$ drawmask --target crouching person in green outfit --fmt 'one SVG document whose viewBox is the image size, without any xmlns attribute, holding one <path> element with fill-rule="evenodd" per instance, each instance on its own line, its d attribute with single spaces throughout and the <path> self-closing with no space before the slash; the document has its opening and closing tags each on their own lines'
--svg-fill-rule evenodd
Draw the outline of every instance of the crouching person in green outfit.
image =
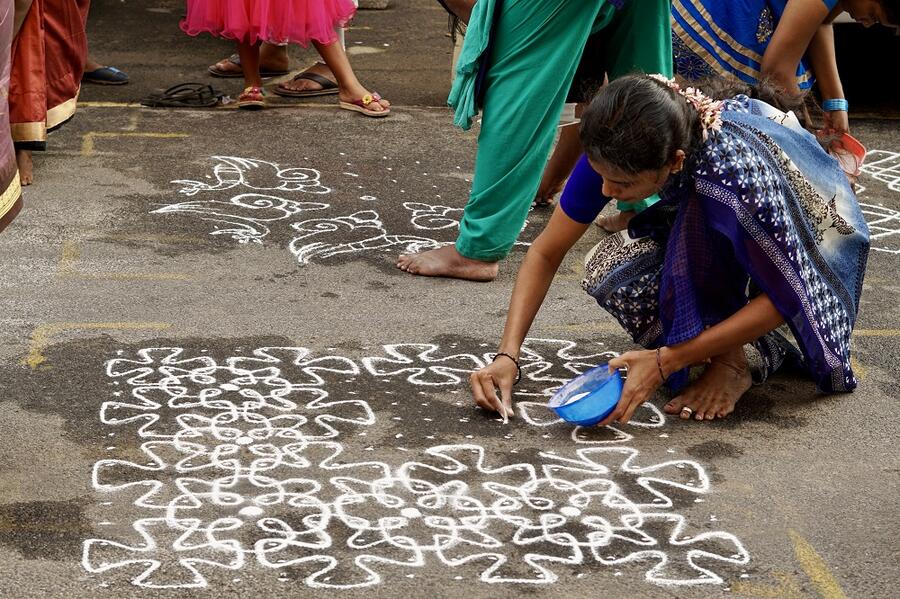
<svg viewBox="0 0 900 599">
<path fill-rule="evenodd" d="M 472 189 L 460 226 L 460 232 L 455 245 L 398 258 L 397 267 L 411 274 L 459 278 L 476 281 L 492 281 L 498 274 L 498 262 L 508 254 L 522 229 L 548 159 L 565 99 L 589 35 L 601 31 L 609 33 L 609 51 L 605 61 L 610 80 L 635 70 L 670 74 L 672 70 L 670 0 L 477 0 L 470 19 L 449 102 L 455 111 L 455 124 L 467 129 L 480 106 L 483 113 Z"/>
</svg>

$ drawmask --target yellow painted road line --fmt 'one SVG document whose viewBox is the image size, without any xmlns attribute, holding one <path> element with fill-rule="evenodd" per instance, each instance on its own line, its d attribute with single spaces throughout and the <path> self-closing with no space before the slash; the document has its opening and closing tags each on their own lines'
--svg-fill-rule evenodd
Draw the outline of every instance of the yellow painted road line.
<svg viewBox="0 0 900 599">
<path fill-rule="evenodd" d="M 163 330 L 171 328 L 171 323 L 151 322 L 127 322 L 67 322 L 51 323 L 37 327 L 32 333 L 29 352 L 22 363 L 34 370 L 47 360 L 42 351 L 48 346 L 50 337 L 60 332 L 72 330 Z"/>
<path fill-rule="evenodd" d="M 58 265 L 58 272 L 61 274 L 73 270 L 75 262 L 79 261 L 80 255 L 80 249 L 77 243 L 68 240 L 64 240 L 62 246 L 60 259 Z"/>
<path fill-rule="evenodd" d="M 78 102 L 78 108 L 140 108 L 142 104 L 138 103 L 119 102 L 97 101 L 82 101 L 84 102 Z"/>
<path fill-rule="evenodd" d="M 815 550 L 811 544 L 800 535 L 797 531 L 789 530 L 789 534 L 794 547 L 795 557 L 823 599 L 846 599 L 846 596 L 825 561 Z"/>
<path fill-rule="evenodd" d="M 789 574 L 781 572 L 776 572 L 772 575 L 779 583 L 775 585 L 771 585 L 741 581 L 731 585 L 731 591 L 734 593 L 762 599 L 803 599 L 805 596 L 799 584 L 793 576 Z"/>
<path fill-rule="evenodd" d="M 850 360 L 852 368 L 857 379 L 861 381 L 865 379 L 867 371 L 866 368 L 861 365 L 855 356 L 851 356 Z"/>
<path fill-rule="evenodd" d="M 116 131 L 112 132 L 102 131 L 94 131 L 84 134 L 82 143 L 81 156 L 89 156 L 93 154 L 95 145 L 94 141 L 98 138 L 106 138 L 129 137 L 161 139 L 172 139 L 187 138 L 191 134 L 183 133 L 162 133 L 150 132 Z"/>
<path fill-rule="evenodd" d="M 900 329 L 857 329 L 853 331 L 853 336 L 864 337 L 895 337 L 900 336 Z"/>
</svg>

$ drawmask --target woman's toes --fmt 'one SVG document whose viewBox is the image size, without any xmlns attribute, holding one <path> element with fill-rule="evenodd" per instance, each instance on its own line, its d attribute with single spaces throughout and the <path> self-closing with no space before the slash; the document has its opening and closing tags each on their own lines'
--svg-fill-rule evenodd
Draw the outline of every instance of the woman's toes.
<svg viewBox="0 0 900 599">
<path fill-rule="evenodd" d="M 665 404 L 664 408 L 663 408 L 666 413 L 673 414 L 678 414 L 681 410 L 684 404 L 681 397 L 679 396 Z"/>
</svg>

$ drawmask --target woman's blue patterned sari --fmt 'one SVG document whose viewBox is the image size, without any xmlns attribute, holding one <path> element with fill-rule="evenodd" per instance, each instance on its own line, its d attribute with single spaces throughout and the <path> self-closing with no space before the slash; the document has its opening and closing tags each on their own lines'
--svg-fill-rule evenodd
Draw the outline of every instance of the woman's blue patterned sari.
<svg viewBox="0 0 900 599">
<path fill-rule="evenodd" d="M 711 133 L 691 165 L 661 192 L 662 201 L 633 219 L 629 235 L 608 237 L 588 255 L 584 289 L 625 326 L 636 340 L 647 347 L 682 343 L 737 311 L 755 294 L 766 293 L 783 317 L 803 355 L 804 364 L 819 387 L 826 392 L 850 391 L 857 385 L 850 364 L 851 334 L 857 314 L 869 247 L 868 230 L 854 194 L 840 166 L 794 118 L 761 102 L 741 96 L 725 102 L 722 129 Z M 784 346 L 773 333 L 755 344 L 770 372 L 784 358 Z M 670 381 L 676 388 L 685 382 L 684 372 Z"/>
</svg>

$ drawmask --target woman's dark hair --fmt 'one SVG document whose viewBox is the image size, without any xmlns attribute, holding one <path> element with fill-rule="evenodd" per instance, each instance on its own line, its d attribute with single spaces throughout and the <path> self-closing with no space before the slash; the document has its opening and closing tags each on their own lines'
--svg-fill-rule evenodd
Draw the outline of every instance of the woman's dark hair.
<svg viewBox="0 0 900 599">
<path fill-rule="evenodd" d="M 702 142 L 702 132 L 697 112 L 681 95 L 663 83 L 645 75 L 629 75 L 613 81 L 599 90 L 583 115 L 581 121 L 581 140 L 590 160 L 611 165 L 629 174 L 661 169 L 672 160 L 677 150 L 683 150 L 688 157 L 692 156 Z M 694 84 L 713 99 L 726 99 L 741 94 L 764 101 L 784 111 L 802 108 L 803 96 L 790 96 L 766 82 L 751 86 L 719 78 L 711 78 Z"/>
</svg>

